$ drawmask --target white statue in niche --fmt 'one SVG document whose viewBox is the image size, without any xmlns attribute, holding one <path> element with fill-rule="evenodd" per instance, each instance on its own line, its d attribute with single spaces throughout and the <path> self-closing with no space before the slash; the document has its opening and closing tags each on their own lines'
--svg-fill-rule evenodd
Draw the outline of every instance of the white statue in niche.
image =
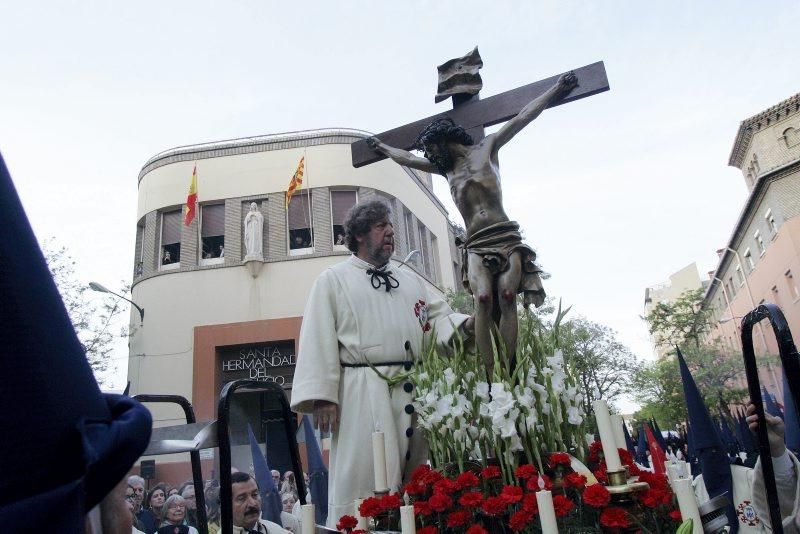
<svg viewBox="0 0 800 534">
<path fill-rule="evenodd" d="M 254 260 L 263 261 L 263 226 L 264 218 L 260 211 L 256 202 L 251 202 L 249 210 L 244 220 L 244 238 L 246 250 L 245 261 Z"/>
</svg>

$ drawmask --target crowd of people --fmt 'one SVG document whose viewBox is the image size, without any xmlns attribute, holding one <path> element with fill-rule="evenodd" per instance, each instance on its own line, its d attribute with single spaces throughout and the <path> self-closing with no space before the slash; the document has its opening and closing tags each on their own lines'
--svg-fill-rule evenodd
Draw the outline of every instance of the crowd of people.
<svg viewBox="0 0 800 534">
<path fill-rule="evenodd" d="M 125 503 L 132 517 L 133 534 L 149 534 L 160 533 L 163 527 L 186 526 L 185 532 L 189 534 L 197 534 L 198 517 L 195 484 L 191 479 L 175 487 L 163 482 L 157 483 L 148 489 L 144 479 L 137 475 L 130 475 L 127 480 L 125 495 Z M 299 496 L 295 474 L 291 471 L 286 471 L 283 475 L 277 470 L 272 470 L 271 475 L 280 497 L 283 512 L 298 516 Z M 217 479 L 205 481 L 203 491 L 204 495 L 209 534 L 217 534 L 220 529 L 220 484 Z M 255 479 L 249 474 L 234 473 L 244 483 Z M 236 513 L 234 505 L 234 525 L 238 527 Z M 304 472 L 304 478 L 308 489 L 308 477 Z M 306 502 L 310 502 L 310 495 L 306 493 Z M 258 516 L 260 519 L 260 499 Z"/>
</svg>

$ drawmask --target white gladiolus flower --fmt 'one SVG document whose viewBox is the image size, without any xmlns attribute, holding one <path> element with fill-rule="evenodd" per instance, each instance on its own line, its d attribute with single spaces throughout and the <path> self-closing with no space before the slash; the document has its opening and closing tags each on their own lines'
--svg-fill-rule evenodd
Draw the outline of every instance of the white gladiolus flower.
<svg viewBox="0 0 800 534">
<path fill-rule="evenodd" d="M 550 415 L 551 411 L 551 407 L 550 403 L 545 401 L 541 405 L 542 413 L 546 415 Z"/>
<path fill-rule="evenodd" d="M 552 375 L 551 382 L 554 393 L 558 394 L 562 392 L 565 386 L 564 384 L 566 377 L 565 373 L 561 369 L 556 369 Z"/>
<path fill-rule="evenodd" d="M 476 388 L 476 393 L 478 397 L 484 401 L 488 402 L 489 398 L 489 383 L 481 381 L 477 383 Z"/>
<path fill-rule="evenodd" d="M 552 357 L 546 357 L 547 362 L 550 367 L 559 369 L 563 368 L 564 361 L 563 356 L 563 352 L 559 349 L 557 349 Z"/>
<path fill-rule="evenodd" d="M 451 367 L 444 370 L 444 377 L 446 382 L 448 386 L 452 386 L 455 382 L 456 381 L 456 377 L 454 372 Z"/>
<path fill-rule="evenodd" d="M 582 413 L 579 408 L 575 407 L 571 407 L 567 409 L 568 418 L 568 422 L 573 425 L 580 425 L 583 421 L 583 417 Z"/>
</svg>

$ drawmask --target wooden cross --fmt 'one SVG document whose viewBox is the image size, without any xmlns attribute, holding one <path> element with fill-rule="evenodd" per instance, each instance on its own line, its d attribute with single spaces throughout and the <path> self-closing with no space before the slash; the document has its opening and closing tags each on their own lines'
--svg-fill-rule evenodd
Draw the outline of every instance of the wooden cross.
<svg viewBox="0 0 800 534">
<path fill-rule="evenodd" d="M 421 131 L 437 118 L 449 117 L 467 130 L 476 142 L 483 138 L 484 128 L 506 121 L 518 114 L 523 107 L 546 91 L 557 81 L 560 74 L 481 100 L 477 94 L 469 98 L 453 98 L 453 109 L 381 133 L 376 135 L 381 141 L 391 146 L 412 151 L 414 142 Z M 603 62 L 601 61 L 574 70 L 579 85 L 572 90 L 566 97 L 555 101 L 548 107 L 553 107 L 597 94 L 609 90 L 609 84 Z M 362 139 L 351 144 L 352 164 L 357 168 L 382 160 L 385 156 L 373 150 L 367 145 L 366 140 Z"/>
</svg>

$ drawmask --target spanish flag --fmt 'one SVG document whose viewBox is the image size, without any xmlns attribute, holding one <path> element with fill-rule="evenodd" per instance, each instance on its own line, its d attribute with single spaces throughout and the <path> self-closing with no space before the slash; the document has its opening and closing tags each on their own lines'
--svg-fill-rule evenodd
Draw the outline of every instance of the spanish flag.
<svg viewBox="0 0 800 534">
<path fill-rule="evenodd" d="M 197 194 L 197 176 L 196 163 L 193 170 L 192 177 L 185 207 L 184 208 L 184 225 L 189 226 L 194 219 L 196 214 Z"/>
<path fill-rule="evenodd" d="M 287 210 L 293 195 L 295 191 L 301 188 L 303 183 L 304 169 L 304 155 L 300 160 L 299 164 L 289 184 L 287 191 L 285 195 L 285 206 Z"/>
</svg>

